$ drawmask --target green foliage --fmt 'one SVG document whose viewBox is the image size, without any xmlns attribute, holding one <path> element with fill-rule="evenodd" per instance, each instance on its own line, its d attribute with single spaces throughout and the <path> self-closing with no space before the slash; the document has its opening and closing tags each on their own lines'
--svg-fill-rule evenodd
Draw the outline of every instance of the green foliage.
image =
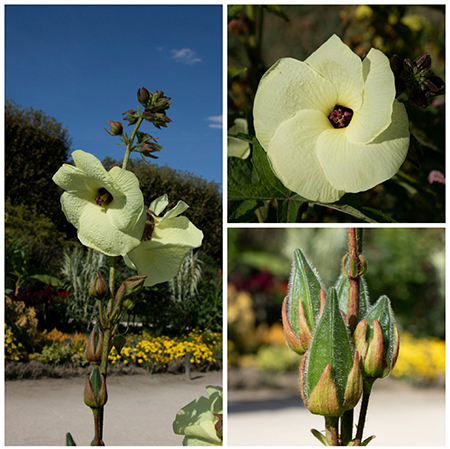
<svg viewBox="0 0 450 449">
<path fill-rule="evenodd" d="M 5 107 L 5 198 L 16 206 L 21 204 L 35 211 L 48 217 L 56 223 L 62 226 L 65 221 L 59 202 L 59 190 L 52 180 L 52 176 L 67 159 L 71 144 L 71 140 L 67 130 L 53 118 L 46 115 L 42 111 L 31 108 L 23 109 L 13 102 L 8 100 Z"/>
<path fill-rule="evenodd" d="M 291 351 L 287 346 L 275 345 L 265 345 L 260 348 L 255 356 L 255 363 L 258 368 L 263 371 L 275 373 L 282 373 L 296 369 L 298 369 L 299 361 L 298 356 Z"/>
<path fill-rule="evenodd" d="M 61 270 L 61 279 L 65 284 L 67 291 L 71 293 L 71 297 L 67 304 L 66 311 L 66 318 L 72 320 L 75 328 L 84 330 L 88 328 L 91 322 L 93 321 L 98 310 L 97 300 L 89 295 L 89 289 L 96 271 L 105 271 L 105 255 L 91 249 L 85 250 L 82 246 L 77 246 L 71 251 L 66 250 L 63 263 Z"/>
<path fill-rule="evenodd" d="M 45 346 L 42 351 L 42 353 L 34 357 L 34 359 L 51 365 L 55 365 L 66 362 L 70 359 L 69 354 L 67 350 L 67 346 L 63 343 L 54 342 L 53 344 Z"/>
<path fill-rule="evenodd" d="M 222 254 L 222 197 L 219 184 L 207 181 L 191 173 L 178 171 L 165 166 L 160 167 L 140 160 L 130 159 L 127 168 L 135 173 L 139 180 L 145 203 L 148 207 L 150 202 L 166 193 L 170 202 L 168 208 L 173 208 L 180 199 L 189 204 L 189 209 L 183 214 L 197 227 L 204 232 L 204 237 L 201 250 L 221 264 Z M 102 163 L 107 169 L 117 162 L 107 157 Z"/>
</svg>

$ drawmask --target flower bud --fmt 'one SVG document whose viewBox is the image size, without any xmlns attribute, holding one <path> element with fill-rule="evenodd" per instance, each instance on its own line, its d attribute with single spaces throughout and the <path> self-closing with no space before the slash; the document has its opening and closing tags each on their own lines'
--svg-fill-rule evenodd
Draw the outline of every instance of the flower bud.
<svg viewBox="0 0 450 449">
<path fill-rule="evenodd" d="M 105 376 L 101 374 L 98 366 L 94 366 L 94 368 L 90 376 L 87 377 L 85 386 L 84 397 L 85 404 L 91 408 L 99 408 L 105 405 L 108 399 L 107 395 L 106 382 Z"/>
<path fill-rule="evenodd" d="M 108 120 L 109 122 L 111 131 L 109 131 L 106 127 L 105 129 L 109 134 L 115 136 L 124 134 L 123 133 L 123 125 L 120 123 L 121 122 Z"/>
<path fill-rule="evenodd" d="M 308 349 L 311 343 L 313 334 L 325 297 L 325 291 L 319 276 L 315 269 L 309 263 L 300 249 L 294 250 L 292 270 L 289 285 L 289 292 L 283 303 L 282 312 L 282 317 L 286 343 L 291 350 L 301 355 Z"/>
<path fill-rule="evenodd" d="M 373 306 L 367 314 L 364 320 L 360 321 L 355 329 L 354 336 L 355 346 L 361 356 L 363 377 L 372 379 L 383 378 L 389 375 L 394 367 L 398 356 L 399 346 L 399 335 L 397 327 L 395 323 L 395 319 L 388 296 L 382 296 Z"/>
<path fill-rule="evenodd" d="M 340 417 L 344 411 L 354 408 L 359 400 L 362 393 L 363 383 L 360 366 L 359 352 L 354 352 L 350 342 L 348 331 L 341 314 L 335 289 L 330 287 L 327 295 L 323 311 L 318 322 L 309 351 L 303 355 L 299 374 L 301 394 L 306 408 L 312 413 L 330 417 Z"/>
<path fill-rule="evenodd" d="M 433 75 L 430 69 L 432 61 L 431 56 L 426 53 L 414 60 L 407 59 L 403 60 L 396 55 L 391 58 L 391 68 L 395 76 L 395 82 L 397 95 L 405 92 L 413 103 L 420 107 L 424 108 L 428 107 L 432 98 L 437 95 L 443 95 L 445 92 L 445 83 L 441 78 Z"/>
<path fill-rule="evenodd" d="M 147 106 L 150 100 L 150 94 L 148 90 L 144 87 L 140 88 L 142 89 L 138 89 L 137 94 L 138 99 L 139 103 L 145 107 Z"/>
<path fill-rule="evenodd" d="M 95 325 L 90 335 L 86 348 L 85 353 L 85 357 L 88 362 L 92 364 L 100 364 L 102 360 L 103 346 L 104 339 L 103 332 L 99 329 L 97 325 Z"/>
<path fill-rule="evenodd" d="M 100 272 L 96 272 L 96 274 L 95 278 L 90 287 L 89 292 L 91 296 L 99 300 L 103 299 L 108 292 L 108 287 L 104 278 L 103 277 Z"/>
<path fill-rule="evenodd" d="M 132 276 L 125 280 L 119 288 L 115 296 L 116 304 L 119 300 L 121 305 L 124 303 L 124 298 L 130 295 L 134 294 L 138 292 L 142 289 L 144 283 L 147 276 L 145 275 L 135 275 L 137 276 Z"/>
</svg>

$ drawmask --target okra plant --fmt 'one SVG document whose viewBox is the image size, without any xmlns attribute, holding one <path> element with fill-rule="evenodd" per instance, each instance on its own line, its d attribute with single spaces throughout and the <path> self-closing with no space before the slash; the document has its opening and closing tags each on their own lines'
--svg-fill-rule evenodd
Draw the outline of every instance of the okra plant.
<svg viewBox="0 0 450 449">
<path fill-rule="evenodd" d="M 98 314 L 86 348 L 85 357 L 93 368 L 85 383 L 84 400 L 86 405 L 92 409 L 94 421 L 94 437 L 90 445 L 104 446 L 103 435 L 104 409 L 108 399 L 107 382 L 108 357 L 113 345 L 119 354 L 126 341 L 125 336 L 119 333 L 120 320 L 124 313 L 134 308 L 136 301 L 136 294 L 141 288 L 168 281 L 176 275 L 187 253 L 192 249 L 201 246 L 203 233 L 192 224 L 187 217 L 180 216 L 189 206 L 180 200 L 173 209 L 162 214 L 169 203 L 167 194 L 155 199 L 146 208 L 137 177 L 127 167 L 131 152 L 137 152 L 143 157 L 156 158 L 155 153 L 163 149 L 150 134 L 138 130 L 144 121 L 154 124 L 156 128 L 166 127 L 172 121 L 165 115 L 172 101 L 161 91 L 149 92 L 145 87 L 137 90 L 138 108 L 126 111 L 123 115 L 129 126 L 134 126 L 130 135 L 125 132 L 121 122 L 109 120 L 110 130 L 105 128 L 110 135 L 120 137 L 126 151 L 121 166 L 113 166 L 108 172 L 94 155 L 78 150 L 71 153 L 75 165 L 64 164 L 53 177 L 53 181 L 64 190 L 61 197 L 62 209 L 68 221 L 74 225 L 81 243 L 110 257 L 108 283 L 99 272 L 94 273 L 89 293 L 98 300 Z M 124 262 L 139 274 L 127 278 L 116 290 L 116 265 L 119 257 L 123 257 Z M 71 434 L 66 433 L 66 445 L 76 445 Z"/>
<path fill-rule="evenodd" d="M 327 290 L 319 275 L 300 249 L 295 249 L 288 293 L 282 305 L 282 317 L 285 339 L 289 348 L 301 356 L 299 375 L 300 391 L 305 406 L 311 413 L 325 416 L 325 435 L 317 430 L 312 430 L 313 435 L 326 446 L 366 446 L 375 436 L 362 439 L 370 394 L 375 381 L 390 374 L 397 360 L 399 349 L 399 334 L 388 296 L 381 296 L 374 304 L 370 304 L 364 274 L 368 268 L 362 253 L 362 230 L 350 228 L 348 232 L 349 251 L 341 260 L 341 273 L 335 285 Z M 362 399 L 359 417 L 354 437 L 354 407 Z"/>
</svg>

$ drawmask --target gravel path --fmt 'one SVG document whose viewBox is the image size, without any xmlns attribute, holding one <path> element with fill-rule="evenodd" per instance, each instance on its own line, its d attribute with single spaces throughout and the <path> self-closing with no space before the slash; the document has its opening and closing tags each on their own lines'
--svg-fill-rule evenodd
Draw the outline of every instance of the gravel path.
<svg viewBox="0 0 450 449">
<path fill-rule="evenodd" d="M 375 383 L 369 403 L 368 418 L 363 436 L 377 435 L 368 446 L 445 446 L 445 388 L 414 388 L 402 382 L 389 378 Z M 228 446 L 322 446 L 309 431 L 313 428 L 324 432 L 324 424 L 322 416 L 312 415 L 302 406 L 300 394 L 293 391 L 264 389 L 256 391 L 232 390 L 228 393 L 229 410 L 228 417 Z M 359 417 L 359 410 L 355 416 Z"/>
<path fill-rule="evenodd" d="M 176 375 L 167 374 L 112 376 L 108 378 L 108 402 L 105 408 L 104 440 L 106 445 L 129 446 L 181 446 L 183 437 L 173 433 L 172 424 L 178 410 L 199 396 L 208 396 L 205 387 L 209 385 L 222 385 L 222 372 L 199 373 L 193 372 L 190 381 L 184 374 Z M 89 445 L 94 435 L 92 412 L 84 404 L 83 397 L 85 378 L 78 377 L 66 379 L 48 379 L 5 381 L 5 446 L 65 446 L 65 434 L 70 431 L 77 445 Z"/>
</svg>

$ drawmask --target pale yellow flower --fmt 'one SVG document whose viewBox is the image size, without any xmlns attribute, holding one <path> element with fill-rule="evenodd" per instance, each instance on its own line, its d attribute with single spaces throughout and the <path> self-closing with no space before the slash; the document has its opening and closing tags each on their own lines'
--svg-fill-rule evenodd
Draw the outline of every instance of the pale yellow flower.
<svg viewBox="0 0 450 449">
<path fill-rule="evenodd" d="M 53 177 L 53 181 L 60 187 L 65 190 L 61 197 L 62 209 L 68 221 L 74 225 L 78 232 L 78 238 L 82 244 L 110 256 L 124 255 L 140 244 L 145 226 L 146 217 L 142 194 L 137 177 L 133 173 L 114 166 L 108 173 L 99 161 L 94 155 L 78 150 L 71 154 L 76 166 L 64 164 Z"/>
<path fill-rule="evenodd" d="M 149 207 L 149 215 L 150 221 L 144 234 L 144 238 L 140 245 L 127 254 L 124 259 L 128 266 L 138 271 L 139 275 L 147 275 L 144 286 L 150 286 L 170 280 L 177 274 L 184 258 L 191 249 L 199 247 L 202 243 L 203 233 L 191 223 L 187 217 L 180 216 L 189 206 L 181 200 L 176 206 L 161 217 L 160 215 L 169 203 L 167 195 L 163 195 L 151 203 Z"/>
<path fill-rule="evenodd" d="M 281 59 L 270 68 L 261 79 L 255 98 L 253 114 L 256 137 L 266 152 L 274 173 L 287 188 L 310 200 L 330 203 L 338 200 L 347 192 L 354 193 L 367 190 L 391 178 L 399 169 L 406 157 L 409 145 L 409 123 L 405 107 L 395 99 L 395 83 L 388 58 L 379 50 L 371 49 L 363 61 L 345 45 L 338 36 L 334 35 L 303 62 L 290 58 Z"/>
</svg>

